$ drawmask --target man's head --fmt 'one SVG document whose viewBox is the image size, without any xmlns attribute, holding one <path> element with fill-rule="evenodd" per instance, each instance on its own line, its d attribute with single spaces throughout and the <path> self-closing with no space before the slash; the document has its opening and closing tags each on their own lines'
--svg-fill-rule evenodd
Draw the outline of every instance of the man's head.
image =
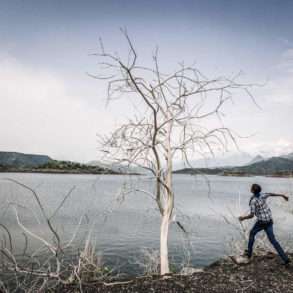
<svg viewBox="0 0 293 293">
<path fill-rule="evenodd" d="M 260 185 L 258 184 L 252 184 L 251 188 L 251 192 L 254 194 L 259 194 L 260 193 L 262 189 Z"/>
</svg>

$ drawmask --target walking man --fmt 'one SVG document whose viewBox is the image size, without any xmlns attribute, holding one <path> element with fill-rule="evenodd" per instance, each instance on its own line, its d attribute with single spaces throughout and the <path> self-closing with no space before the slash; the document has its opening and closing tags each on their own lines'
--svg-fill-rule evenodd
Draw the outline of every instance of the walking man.
<svg viewBox="0 0 293 293">
<path fill-rule="evenodd" d="M 263 230 L 265 231 L 269 240 L 276 250 L 283 261 L 284 264 L 289 264 L 290 260 L 279 243 L 276 239 L 273 230 L 273 222 L 272 213 L 269 207 L 266 202 L 266 200 L 269 196 L 280 197 L 287 201 L 290 200 L 288 196 L 283 194 L 265 193 L 261 193 L 262 187 L 257 184 L 253 184 L 251 187 L 252 196 L 249 203 L 250 209 L 250 214 L 243 216 L 239 216 L 239 221 L 242 221 L 253 218 L 256 215 L 257 220 L 250 232 L 248 245 L 247 256 L 250 260 L 253 252 L 253 247 L 255 239 L 257 233 Z"/>
</svg>

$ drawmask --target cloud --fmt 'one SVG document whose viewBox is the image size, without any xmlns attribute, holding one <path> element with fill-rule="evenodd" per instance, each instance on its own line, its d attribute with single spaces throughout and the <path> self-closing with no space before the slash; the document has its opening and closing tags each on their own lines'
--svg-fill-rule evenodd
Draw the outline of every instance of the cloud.
<svg viewBox="0 0 293 293">
<path fill-rule="evenodd" d="M 66 159 L 86 161 L 95 158 L 97 145 L 96 137 L 96 133 L 109 127 L 110 121 L 105 112 L 101 109 L 89 105 L 83 101 L 82 97 L 77 98 L 71 94 L 74 84 L 70 84 L 59 76 L 54 75 L 49 72 L 41 71 L 35 68 L 23 64 L 11 57 L 7 57 L 0 59 L 0 107 L 1 111 L 0 120 L 0 131 L 1 137 L 0 146 L 0 150 L 15 151 L 47 154 L 59 159 Z"/>
<path fill-rule="evenodd" d="M 282 52 L 280 61 L 278 65 L 279 69 L 285 73 L 288 73 L 293 75 L 293 48 L 288 48 L 290 49 L 287 49 L 283 52 Z"/>
<path fill-rule="evenodd" d="M 57 159 L 67 159 L 79 161 L 89 161 L 97 158 L 97 146 L 96 133 L 106 133 L 123 118 L 132 115 L 129 105 L 124 101 L 112 104 L 111 108 L 105 109 L 103 99 L 99 99 L 102 89 L 100 84 L 93 82 L 90 88 L 82 80 L 70 80 L 65 74 L 61 76 L 50 71 L 27 65 L 12 57 L 0 55 L 0 108 L 1 112 L 0 119 L 0 150 L 47 154 Z M 266 102 L 262 104 L 262 99 L 258 99 L 264 110 L 260 111 L 243 102 L 239 105 L 241 112 L 230 110 L 227 117 L 228 125 L 244 136 L 256 132 L 261 134 L 241 143 L 241 150 L 253 153 L 279 154 L 293 151 L 293 146 L 290 142 L 291 134 L 292 116 L 288 105 L 293 107 L 293 74 L 287 73 L 283 75 L 277 75 L 264 87 L 260 88 L 260 94 L 256 96 L 266 97 Z M 291 50 L 284 56 L 291 56 Z M 271 119 L 282 113 L 278 119 Z M 275 144 L 280 139 L 279 143 Z"/>
<path fill-rule="evenodd" d="M 286 60 L 292 60 L 293 62 L 293 48 L 290 48 L 286 50 L 282 53 L 282 57 Z"/>
<path fill-rule="evenodd" d="M 280 77 L 273 80 L 269 82 L 270 83 L 266 86 L 266 90 L 264 92 L 264 96 L 265 94 L 267 100 L 269 100 L 274 103 L 281 103 L 285 105 L 292 106 L 293 104 L 293 74 L 292 76 Z"/>
<path fill-rule="evenodd" d="M 250 151 L 250 153 L 259 154 L 263 155 L 264 157 L 268 157 L 286 155 L 293 152 L 293 142 L 287 139 L 283 138 L 279 138 L 277 141 L 263 142 L 258 142 L 250 144 L 248 151 Z"/>
<path fill-rule="evenodd" d="M 293 106 L 293 48 L 289 48 L 281 53 L 277 64 L 272 67 L 271 77 L 266 85 L 260 89 L 260 93 L 264 96 L 266 100 L 272 103 L 281 103 L 289 106 Z"/>
</svg>

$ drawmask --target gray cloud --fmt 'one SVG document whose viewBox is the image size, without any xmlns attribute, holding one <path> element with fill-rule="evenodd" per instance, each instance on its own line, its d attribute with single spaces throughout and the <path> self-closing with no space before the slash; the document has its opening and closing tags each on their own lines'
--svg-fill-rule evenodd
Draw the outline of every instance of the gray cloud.
<svg viewBox="0 0 293 293">
<path fill-rule="evenodd" d="M 105 84 L 87 77 L 86 72 L 95 73 L 97 68 L 97 60 L 87 54 L 96 50 L 98 37 L 102 36 L 108 49 L 125 55 L 125 45 L 119 31 L 119 26 L 127 26 L 139 52 L 139 60 L 149 65 L 151 53 L 157 44 L 160 48 L 160 62 L 166 70 L 174 69 L 178 61 L 184 60 L 188 63 L 195 61 L 200 70 L 212 77 L 224 74 L 231 75 L 241 70 L 247 73 L 243 81 L 254 82 L 264 82 L 268 76 L 269 81 L 264 86 L 254 91 L 255 97 L 264 110 L 258 110 L 248 98 L 237 97 L 234 104 L 227 108 L 225 122 L 243 135 L 257 134 L 246 140 L 240 140 L 240 146 L 245 151 L 253 152 L 280 153 L 288 151 L 292 147 L 293 137 L 291 126 L 293 122 L 293 64 L 292 33 L 293 24 L 292 1 L 283 1 L 279 4 L 274 1 L 235 1 L 228 6 L 225 1 L 160 1 L 138 1 L 134 6 L 132 1 L 124 1 L 124 6 L 118 1 L 50 1 L 50 5 L 42 2 L 28 1 L 10 1 L 2 5 L 0 13 L 0 34 L 1 38 L 0 57 L 0 149 L 28 152 L 45 153 L 57 158 L 85 161 L 95 159 L 97 152 L 96 134 L 109 131 L 127 116 L 132 114 L 127 103 L 120 101 L 105 109 Z"/>
</svg>

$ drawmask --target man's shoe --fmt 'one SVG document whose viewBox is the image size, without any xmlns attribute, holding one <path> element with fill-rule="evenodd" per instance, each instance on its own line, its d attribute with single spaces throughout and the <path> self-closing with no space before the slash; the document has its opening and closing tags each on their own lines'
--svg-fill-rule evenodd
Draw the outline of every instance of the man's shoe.
<svg viewBox="0 0 293 293">
<path fill-rule="evenodd" d="M 247 257 L 249 257 L 248 254 L 248 250 L 244 250 L 243 254 L 241 256 L 249 258 Z"/>
<path fill-rule="evenodd" d="M 283 264 L 285 267 L 289 267 L 291 263 L 291 261 L 289 258 L 287 261 L 283 262 L 282 266 Z"/>
</svg>

